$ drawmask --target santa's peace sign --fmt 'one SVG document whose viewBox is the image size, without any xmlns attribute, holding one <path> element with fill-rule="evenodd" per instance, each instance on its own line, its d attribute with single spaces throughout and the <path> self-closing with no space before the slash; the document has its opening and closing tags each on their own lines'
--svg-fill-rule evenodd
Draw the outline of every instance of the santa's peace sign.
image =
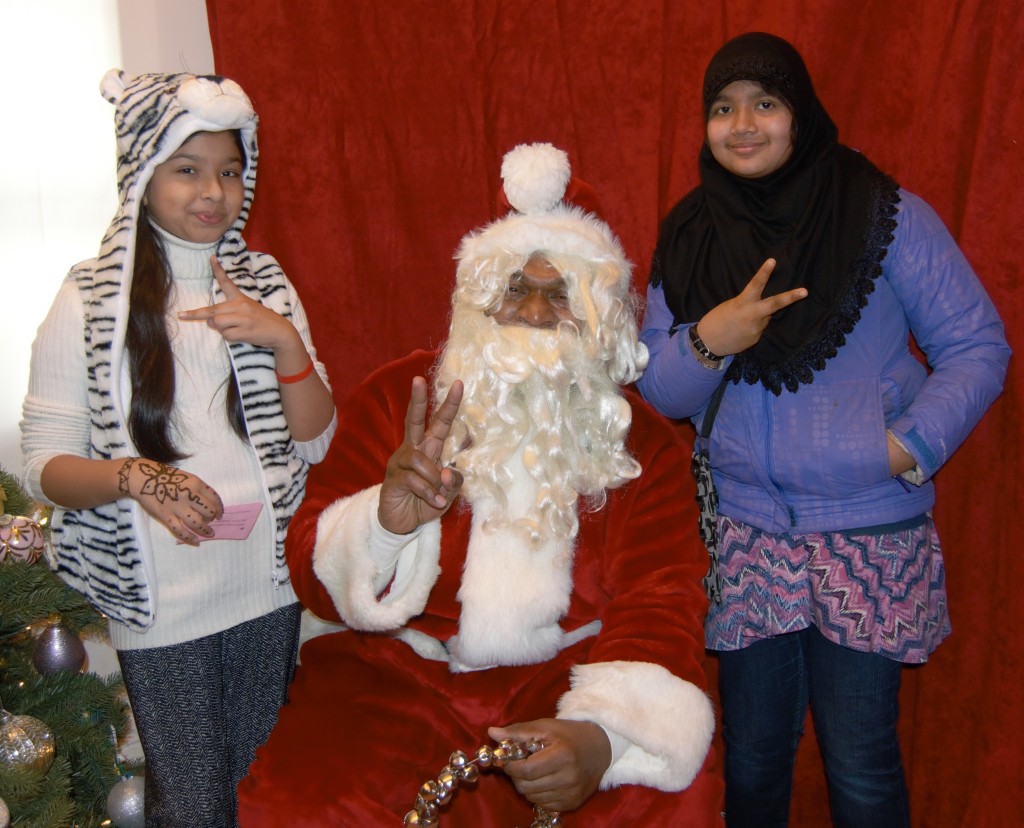
<svg viewBox="0 0 1024 828">
<path fill-rule="evenodd" d="M 410 400 L 406 415 L 404 440 L 388 462 L 380 496 L 378 518 L 382 527 L 396 534 L 407 534 L 419 526 L 444 514 L 458 494 L 463 482 L 462 476 L 456 469 L 439 465 L 442 449 L 460 405 L 464 386 L 459 380 L 453 383 L 444 401 L 427 423 L 428 387 L 424 377 L 415 377 L 412 384 Z"/>
</svg>

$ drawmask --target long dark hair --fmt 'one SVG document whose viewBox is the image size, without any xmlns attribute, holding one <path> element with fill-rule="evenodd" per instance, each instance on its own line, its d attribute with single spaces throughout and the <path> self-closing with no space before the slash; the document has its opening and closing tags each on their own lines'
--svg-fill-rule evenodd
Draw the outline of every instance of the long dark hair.
<svg viewBox="0 0 1024 828">
<path fill-rule="evenodd" d="M 149 220 L 148 212 L 143 206 L 138 221 L 126 339 L 131 385 L 131 401 L 128 419 L 128 429 L 136 448 L 143 457 L 162 463 L 175 463 L 187 457 L 174 443 L 171 422 L 175 391 L 175 362 L 165 322 L 165 318 L 172 288 L 172 278 L 163 247 Z M 243 442 L 248 438 L 236 376 L 232 370 L 227 378 L 226 415 L 233 431 Z"/>
</svg>

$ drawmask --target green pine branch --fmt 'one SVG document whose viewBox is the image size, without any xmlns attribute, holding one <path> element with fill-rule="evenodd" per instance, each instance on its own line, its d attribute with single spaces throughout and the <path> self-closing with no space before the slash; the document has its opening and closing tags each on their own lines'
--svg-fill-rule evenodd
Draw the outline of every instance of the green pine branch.
<svg viewBox="0 0 1024 828">
<path fill-rule="evenodd" d="M 128 710 L 120 675 L 102 677 L 90 672 L 39 674 L 32 661 L 37 636 L 48 623 L 60 622 L 73 636 L 104 636 L 107 620 L 48 568 L 44 559 L 30 564 L 10 558 L 0 565 L 0 705 L 13 714 L 31 716 L 43 722 L 54 736 L 56 757 L 47 772 L 0 762 L 0 796 L 10 808 L 13 828 L 98 828 L 106 819 L 106 798 L 124 772 L 141 773 L 141 766 L 125 767 L 118 762 L 116 746 L 128 726 Z M 0 469 L 0 486 L 5 514 L 29 516 L 35 507 L 18 486 L 13 477 Z"/>
</svg>

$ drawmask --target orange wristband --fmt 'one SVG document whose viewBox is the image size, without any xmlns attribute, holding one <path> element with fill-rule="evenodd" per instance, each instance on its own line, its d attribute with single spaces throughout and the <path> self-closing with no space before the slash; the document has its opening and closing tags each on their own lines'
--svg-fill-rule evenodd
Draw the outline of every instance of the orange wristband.
<svg viewBox="0 0 1024 828">
<path fill-rule="evenodd" d="M 296 383 L 302 381 L 312 373 L 314 369 L 314 364 L 311 359 L 309 363 L 301 372 L 291 375 L 284 376 L 275 370 L 276 377 L 279 383 L 286 384 Z"/>
</svg>

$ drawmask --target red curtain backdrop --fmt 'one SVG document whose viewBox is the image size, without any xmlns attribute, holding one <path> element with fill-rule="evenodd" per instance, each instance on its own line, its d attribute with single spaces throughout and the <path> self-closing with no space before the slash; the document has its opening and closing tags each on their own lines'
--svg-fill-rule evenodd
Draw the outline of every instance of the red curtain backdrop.
<svg viewBox="0 0 1024 828">
<path fill-rule="evenodd" d="M 1019 0 L 703 0 L 305 0 L 207 0 L 217 70 L 243 84 L 261 115 L 259 187 L 248 235 L 252 247 L 275 253 L 305 298 L 318 348 L 328 366 L 337 397 L 381 362 L 444 339 L 454 270 L 452 255 L 463 233 L 492 217 L 502 155 L 519 142 L 550 141 L 567 150 L 577 173 L 594 185 L 633 262 L 641 291 L 661 215 L 696 183 L 696 157 L 702 134 L 699 89 L 706 61 L 727 38 L 758 29 L 787 37 L 801 51 L 842 139 L 931 203 L 948 224 L 999 308 L 1013 345 L 1022 341 L 1021 301 L 1015 297 L 1024 247 L 1024 71 L 1024 18 Z M 924 667 L 905 670 L 901 731 L 915 826 L 1007 826 L 1024 820 L 1021 708 L 1024 564 L 1012 530 L 1022 510 L 1020 428 L 1024 385 L 1017 356 L 1004 394 L 938 478 L 937 522 L 944 541 L 954 633 Z M 827 825 L 827 795 L 811 731 L 801 745 L 794 796 L 793 826 Z"/>
</svg>

